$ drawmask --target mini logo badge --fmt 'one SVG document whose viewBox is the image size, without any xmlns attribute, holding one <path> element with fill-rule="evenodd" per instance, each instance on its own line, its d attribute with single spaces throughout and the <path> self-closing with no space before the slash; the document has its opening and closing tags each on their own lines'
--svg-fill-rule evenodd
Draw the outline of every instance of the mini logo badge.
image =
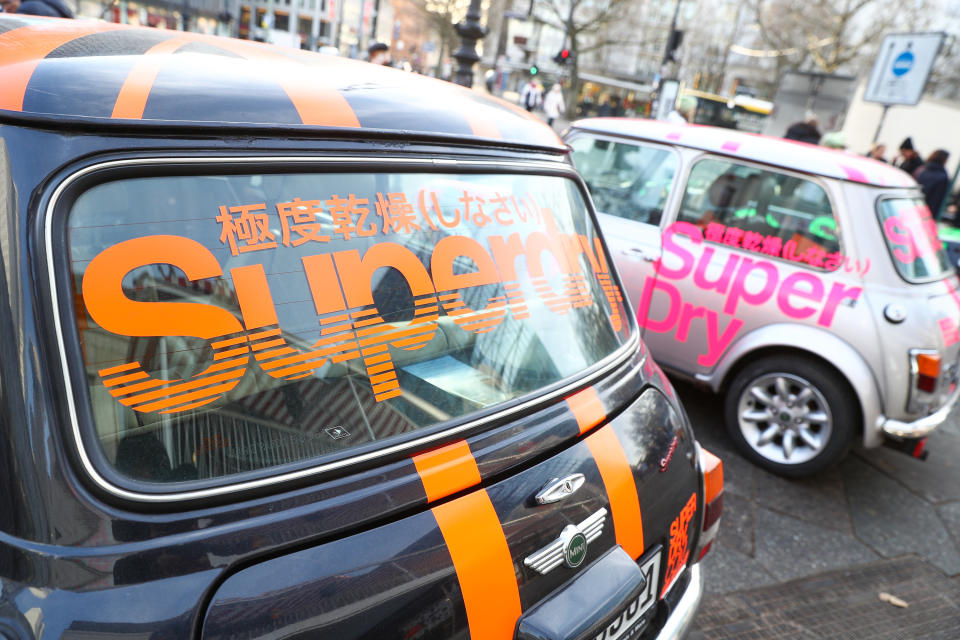
<svg viewBox="0 0 960 640">
<path fill-rule="evenodd" d="M 566 564 L 569 568 L 575 568 L 583 563 L 587 554 L 588 544 L 599 538 L 602 532 L 607 511 L 604 507 L 577 524 L 568 524 L 561 532 L 558 538 L 536 552 L 525 558 L 524 565 L 533 569 L 541 574 L 546 574 L 562 564 Z"/>
<path fill-rule="evenodd" d="M 572 569 L 580 565 L 586 557 L 587 547 L 587 541 L 586 537 L 571 525 L 566 528 L 575 530 L 567 539 L 564 549 L 564 557 L 566 565 Z"/>
</svg>

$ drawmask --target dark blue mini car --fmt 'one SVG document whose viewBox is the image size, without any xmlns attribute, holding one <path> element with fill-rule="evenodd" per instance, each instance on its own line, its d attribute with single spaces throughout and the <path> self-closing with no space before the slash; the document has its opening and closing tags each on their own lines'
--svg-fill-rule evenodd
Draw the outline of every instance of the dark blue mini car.
<svg viewBox="0 0 960 640">
<path fill-rule="evenodd" d="M 642 344 L 583 185 L 554 132 L 510 105 L 446 83 L 353 61 L 192 34 L 13 15 L 0 17 L 0 252 L 0 638 L 118 638 L 621 639 L 682 637 L 703 590 L 698 562 L 715 535 L 722 502 L 722 465 L 698 445 L 672 389 Z"/>
</svg>

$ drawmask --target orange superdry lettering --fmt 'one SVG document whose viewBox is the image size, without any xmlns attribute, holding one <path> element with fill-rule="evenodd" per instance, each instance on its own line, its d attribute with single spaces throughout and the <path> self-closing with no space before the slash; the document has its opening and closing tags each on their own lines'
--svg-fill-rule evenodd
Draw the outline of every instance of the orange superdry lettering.
<svg viewBox="0 0 960 640">
<path fill-rule="evenodd" d="M 673 581 L 687 562 L 690 554 L 689 541 L 689 527 L 695 513 L 697 505 L 697 495 L 693 492 L 679 514 L 670 525 L 670 543 L 666 575 L 664 581 L 664 594 L 671 585 Z"/>
<path fill-rule="evenodd" d="M 215 257 L 200 243 L 178 236 L 149 236 L 129 240 L 110 247 L 99 254 L 88 265 L 82 281 L 83 300 L 90 317 L 105 330 L 126 336 L 187 336 L 212 340 L 213 362 L 203 371 L 187 379 L 159 379 L 151 377 L 138 363 L 131 363 L 121 370 L 113 366 L 99 372 L 107 389 L 120 403 L 142 412 L 177 412 L 212 402 L 235 387 L 246 370 L 247 348 L 229 336 L 244 330 L 239 321 L 228 311 L 212 305 L 175 302 L 138 302 L 126 297 L 122 280 L 135 268 L 156 263 L 175 265 L 191 280 L 222 276 L 222 269 Z"/>
<path fill-rule="evenodd" d="M 160 235 L 131 239 L 105 249 L 90 262 L 82 281 L 83 302 L 93 321 L 106 331 L 132 337 L 188 336 L 210 340 L 214 360 L 208 368 L 186 380 L 153 378 L 136 362 L 120 373 L 102 373 L 101 377 L 114 398 L 138 411 L 180 411 L 212 402 L 233 388 L 251 364 L 273 378 L 289 380 L 310 376 L 325 364 L 361 360 L 377 402 L 402 395 L 390 349 L 412 351 L 422 348 L 436 338 L 441 309 L 460 330 L 478 334 L 494 331 L 508 316 L 520 322 L 531 316 L 527 297 L 536 296 L 547 310 L 560 314 L 594 303 L 587 277 L 595 275 L 610 305 L 610 318 L 615 330 L 620 329 L 621 303 L 611 292 L 606 267 L 583 236 L 536 232 L 527 235 L 489 236 L 489 248 L 466 236 L 445 236 L 434 245 L 428 269 L 420 257 L 404 245 L 381 241 L 365 251 L 344 250 L 301 257 L 302 268 L 320 325 L 319 338 L 309 343 L 283 331 L 264 264 L 257 263 L 234 267 L 226 275 L 213 253 L 194 240 L 178 236 Z M 137 302 L 126 295 L 123 282 L 133 270 L 150 265 L 169 265 L 181 270 L 189 281 L 222 277 L 233 282 L 237 313 L 209 304 L 178 302 Z M 401 276 L 413 297 L 412 317 L 402 321 L 386 321 L 378 308 L 373 293 L 383 269 L 391 269 Z"/>
</svg>

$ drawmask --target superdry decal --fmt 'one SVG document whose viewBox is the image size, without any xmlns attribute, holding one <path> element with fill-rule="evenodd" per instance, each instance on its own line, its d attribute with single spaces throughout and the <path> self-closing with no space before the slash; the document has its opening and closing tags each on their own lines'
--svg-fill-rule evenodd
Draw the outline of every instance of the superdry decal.
<svg viewBox="0 0 960 640">
<path fill-rule="evenodd" d="M 616 332 L 622 328 L 622 299 L 611 278 L 601 245 L 582 235 L 557 233 L 548 209 L 536 207 L 528 212 L 522 207 L 511 212 L 491 211 L 492 220 L 510 220 L 506 213 L 539 216 L 547 230 L 486 236 L 486 246 L 469 236 L 445 235 L 433 245 L 426 261 L 402 244 L 382 241 L 361 253 L 356 249 L 301 256 L 300 263 L 319 323 L 319 339 L 312 342 L 296 341 L 282 329 L 264 264 L 247 264 L 224 271 L 214 254 L 200 243 L 180 236 L 148 236 L 124 241 L 102 251 L 89 263 L 82 279 L 83 301 L 92 320 L 105 330 L 124 336 L 184 336 L 208 339 L 213 350 L 213 364 L 188 379 L 155 379 L 136 361 L 106 367 L 99 373 L 113 396 L 136 411 L 178 412 L 215 401 L 234 388 L 252 364 L 271 378 L 290 380 L 304 378 L 329 363 L 361 362 L 377 403 L 403 394 L 390 348 L 415 352 L 436 337 L 441 312 L 461 331 L 478 335 L 494 331 L 509 317 L 518 322 L 531 319 L 530 302 L 536 299 L 538 313 L 568 314 L 573 308 L 596 305 L 590 286 L 605 299 L 609 323 Z M 295 200 L 277 205 L 282 222 L 279 234 L 265 220 L 266 204 L 221 207 L 222 241 L 235 256 L 299 243 L 324 249 L 337 232 L 321 223 L 318 200 Z M 189 280 L 222 277 L 232 279 L 238 314 L 210 304 L 174 302 L 142 302 L 127 298 L 122 282 L 132 270 L 151 264 L 169 265 L 182 271 Z M 413 317 L 401 322 L 385 320 L 373 297 L 374 274 L 387 267 L 400 274 L 413 297 Z M 472 205 L 470 220 L 478 225 L 476 198 L 466 194 L 464 201 Z M 473 265 L 473 271 L 462 272 L 463 261 Z M 467 220 L 466 209 L 454 212 Z M 354 231 L 364 228 L 358 217 Z M 376 232 L 387 233 L 387 223 Z"/>
<path fill-rule="evenodd" d="M 883 223 L 883 229 L 888 243 L 896 260 L 905 264 L 911 264 L 916 260 L 933 256 L 943 248 L 942 242 L 939 238 L 937 224 L 926 204 L 917 206 L 902 206 L 897 208 L 896 214 L 885 219 Z"/>
<path fill-rule="evenodd" d="M 678 516 L 672 522 L 669 530 L 670 538 L 667 569 L 664 581 L 664 594 L 668 590 L 674 580 L 688 561 L 690 553 L 689 542 L 689 527 L 695 513 L 697 504 L 697 495 L 693 492 Z"/>
<path fill-rule="evenodd" d="M 662 240 L 664 252 L 656 268 L 658 278 L 649 277 L 645 282 L 638 308 L 638 322 L 649 331 L 660 333 L 674 332 L 676 342 L 687 343 L 693 322 L 701 318 L 706 328 L 707 350 L 698 356 L 698 365 L 712 367 L 727 349 L 744 323 L 737 315 L 741 305 L 759 306 L 775 299 L 779 311 L 791 319 L 815 319 L 818 326 L 828 328 L 832 325 L 839 306 L 844 300 L 856 301 L 862 293 L 862 287 L 851 287 L 839 282 L 830 283 L 818 274 L 804 271 L 783 275 L 778 265 L 772 261 L 746 257 L 730 253 L 720 273 L 708 278 L 707 272 L 716 251 L 712 246 L 703 247 L 704 235 L 698 226 L 684 222 L 675 222 L 664 231 Z M 705 291 L 714 290 L 725 297 L 721 309 L 708 308 L 683 300 L 680 289 L 669 280 L 681 280 L 691 277 L 695 286 Z M 665 296 L 666 304 L 652 304 L 652 297 L 657 292 Z M 662 317 L 651 317 L 652 308 L 666 311 Z"/>
<path fill-rule="evenodd" d="M 229 247 L 232 255 L 278 248 L 278 243 L 287 247 L 296 247 L 307 242 L 327 243 L 332 240 L 395 234 L 406 235 L 423 230 L 453 230 L 464 224 L 483 229 L 488 225 L 511 226 L 518 222 L 532 222 L 551 230 L 552 216 L 550 210 L 540 207 L 533 196 L 496 193 L 484 196 L 464 189 L 455 202 L 463 206 L 442 208 L 436 191 L 421 189 L 415 197 L 400 192 L 376 193 L 370 198 L 351 193 L 345 195 L 333 194 L 323 200 L 297 197 L 288 202 L 277 203 L 268 209 L 267 203 L 257 203 L 221 205 L 215 220 L 221 227 L 220 242 Z M 616 290 L 608 274 L 601 251 L 598 258 L 584 247 L 596 273 L 606 274 L 602 284 L 605 290 Z M 271 221 L 277 218 L 280 222 L 281 233 L 278 239 L 271 229 Z M 328 218 L 330 223 L 321 222 L 321 216 Z"/>
</svg>

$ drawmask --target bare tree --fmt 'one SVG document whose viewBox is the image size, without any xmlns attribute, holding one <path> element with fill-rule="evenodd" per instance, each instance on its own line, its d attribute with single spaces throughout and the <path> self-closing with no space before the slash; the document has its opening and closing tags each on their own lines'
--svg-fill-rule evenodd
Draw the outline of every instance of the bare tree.
<svg viewBox="0 0 960 640">
<path fill-rule="evenodd" d="M 643 45 L 642 39 L 629 27 L 633 10 L 639 4 L 633 0 L 570 0 L 563 2 L 552 0 L 536 0 L 536 14 L 539 20 L 557 30 L 567 34 L 567 48 L 572 52 L 567 64 L 569 74 L 570 88 L 566 96 L 567 113 L 573 113 L 579 89 L 580 66 L 585 55 L 611 46 L 636 47 Z"/>
<path fill-rule="evenodd" d="M 894 0 L 754 0 L 754 8 L 762 42 L 769 49 L 756 54 L 776 58 L 776 75 L 786 70 L 814 70 L 832 74 L 842 69 L 853 71 L 859 70 L 872 59 L 884 33 L 896 30 L 915 20 L 920 8 L 916 3 L 899 3 Z"/>
<path fill-rule="evenodd" d="M 439 59 L 436 71 L 437 76 L 441 75 L 443 62 L 447 57 L 456 48 L 459 41 L 455 25 L 464 18 L 468 4 L 461 0 L 409 0 L 410 3 L 429 25 L 429 29 L 436 35 L 440 42 Z"/>
</svg>

